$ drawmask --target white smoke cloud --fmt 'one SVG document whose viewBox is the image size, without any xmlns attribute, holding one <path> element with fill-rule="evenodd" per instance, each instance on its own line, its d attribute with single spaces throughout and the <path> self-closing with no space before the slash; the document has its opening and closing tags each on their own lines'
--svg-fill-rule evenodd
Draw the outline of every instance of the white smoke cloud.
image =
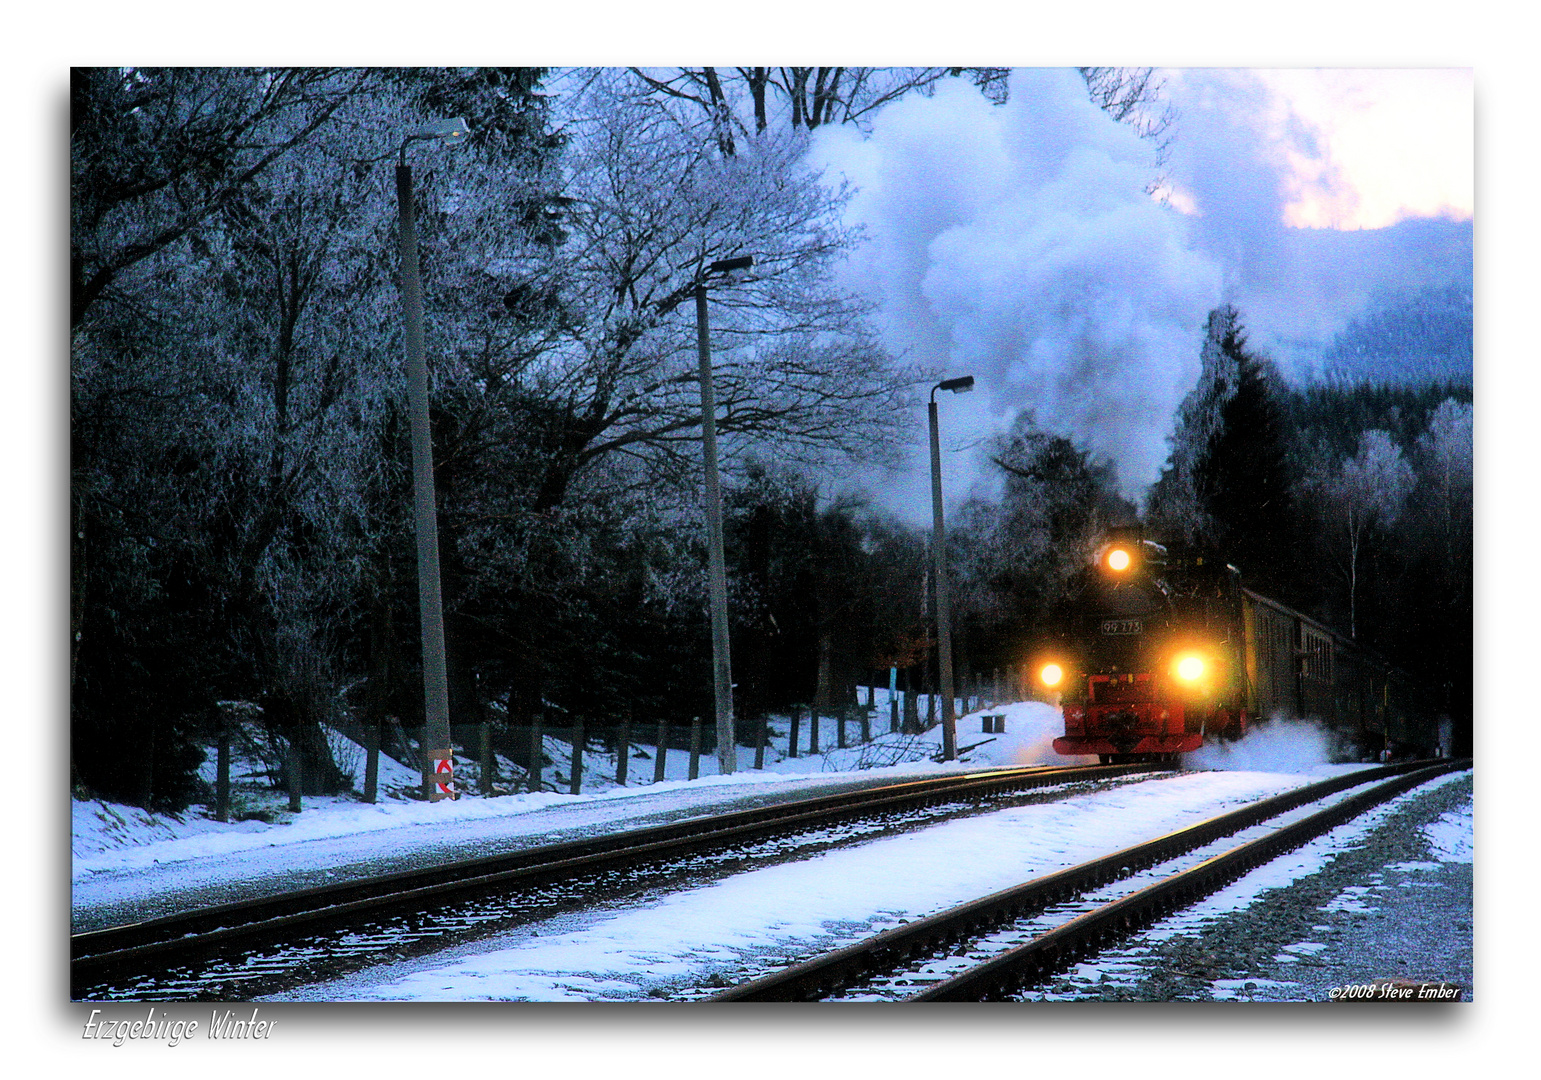
<svg viewBox="0 0 1541 1080">
<path fill-rule="evenodd" d="M 903 100 L 879 116 L 869 138 L 849 129 L 829 130 L 813 150 L 814 161 L 857 185 L 850 213 L 868 229 L 871 244 L 852 269 L 852 284 L 878 301 L 888 343 L 949 374 L 974 374 L 981 394 L 959 418 L 979 434 L 1008 426 L 1022 409 L 1031 409 L 1043 427 L 1073 436 L 1116 462 L 1127 493 L 1136 497 L 1158 476 L 1175 407 L 1196 378 L 1203 320 L 1222 297 L 1222 269 L 1190 242 L 1191 220 L 1146 194 L 1154 172 L 1153 147 L 1094 107 L 1074 70 L 1030 70 L 1015 74 L 1009 104 L 995 108 L 964 83 L 945 86 L 933 97 Z"/>
</svg>

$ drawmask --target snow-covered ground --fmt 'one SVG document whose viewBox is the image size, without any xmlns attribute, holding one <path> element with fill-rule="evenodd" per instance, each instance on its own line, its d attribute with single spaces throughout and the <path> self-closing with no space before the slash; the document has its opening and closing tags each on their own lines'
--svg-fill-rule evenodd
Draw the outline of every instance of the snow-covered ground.
<svg viewBox="0 0 1541 1080">
<path fill-rule="evenodd" d="M 302 867 L 335 865 L 336 849 L 320 841 L 342 840 L 360 857 L 371 850 L 401 852 L 422 845 L 477 842 L 499 836 L 539 836 L 560 827 L 615 827 L 633 817 L 717 812 L 725 802 L 763 794 L 792 794 L 828 782 L 892 779 L 999 766 L 1093 762 L 1093 758 L 1066 758 L 1052 752 L 1051 740 L 1063 730 L 1058 709 L 1037 701 L 980 708 L 958 719 L 959 762 L 939 764 L 940 725 L 916 737 L 887 733 L 886 689 L 878 688 L 873 742 L 856 746 L 859 724 L 846 725 L 850 747 L 836 750 L 836 721 L 821 721 L 820 754 L 809 756 L 806 716 L 799 732 L 801 755 L 787 755 L 788 722 L 774 718 L 764 769 L 754 770 L 754 749 L 738 746 L 738 772 L 719 776 L 715 755 L 701 754 L 698 780 L 688 781 L 688 752 L 670 749 L 664 782 L 652 783 L 654 747 L 636 743 L 626 786 L 615 784 L 615 754 L 586 753 L 582 794 L 548 791 L 482 797 L 470 792 L 458 800 L 427 804 L 405 794 L 418 785 L 418 774 L 381 754 L 379 802 L 362 803 L 363 749 L 345 740 L 333 739 L 341 768 L 355 777 L 354 795 L 305 797 L 301 813 L 289 813 L 286 795 L 263 782 L 237 785 L 236 808 L 254 816 L 224 824 L 213 819 L 211 807 L 195 805 L 181 815 L 153 814 L 137 808 L 94 800 L 72 801 L 72 873 L 78 901 L 91 898 L 90 879 L 125 871 L 166 869 L 175 864 L 227 862 L 234 856 L 253 852 L 291 872 Z M 1229 747 L 1206 747 L 1184 763 L 1193 768 L 1305 774 L 1327 762 L 1328 744 L 1320 731 L 1308 724 L 1276 723 Z M 569 776 L 571 747 L 555 737 L 546 737 L 547 779 Z M 463 790 L 477 790 L 477 762 L 461 757 L 456 764 Z M 983 734 L 981 716 L 1000 713 L 1006 717 L 1004 733 Z M 259 763 L 237 759 L 232 775 L 259 775 Z M 519 770 L 500 758 L 500 776 L 507 779 Z M 214 764 L 212 752 L 202 770 L 212 783 Z"/>
<path fill-rule="evenodd" d="M 856 745 L 860 725 L 847 723 L 849 747 L 808 755 L 808 720 L 799 725 L 800 756 L 787 756 L 788 723 L 773 720 L 764 769 L 755 770 L 753 748 L 738 747 L 739 770 L 719 776 L 715 755 L 701 755 L 698 780 L 688 781 L 689 752 L 670 749 L 664 781 L 655 784 L 651 744 L 635 745 L 626 786 L 616 785 L 614 754 L 586 753 L 581 795 L 565 794 L 571 753 L 569 744 L 548 736 L 546 782 L 560 777 L 563 791 L 478 796 L 429 804 L 407 797 L 419 776 L 381 755 L 380 801 L 366 805 L 359 796 L 305 797 L 301 813 L 289 813 L 287 796 L 265 782 L 259 761 L 236 760 L 232 777 L 249 777 L 232 798 L 236 808 L 254 817 L 222 824 L 212 819 L 212 808 L 195 805 L 180 816 L 150 814 L 133 807 L 77 799 L 72 806 L 72 926 L 79 930 L 162 915 L 194 907 L 442 861 L 465 858 L 669 820 L 731 811 L 740 803 L 803 797 L 846 786 L 1006 765 L 1079 761 L 1055 756 L 1049 742 L 1062 729 L 1057 709 L 1032 701 L 978 710 L 958 720 L 960 761 L 939 764 L 940 726 L 916 737 L 887 733 L 887 693 L 879 688 L 872 743 Z M 362 786 L 362 749 L 333 739 L 340 765 Z M 476 762 L 460 758 L 456 770 L 469 792 L 477 791 Z M 1006 715 L 1005 733 L 984 735 L 980 717 L 986 713 Z M 825 718 L 821 723 L 819 746 L 836 746 L 836 721 Z M 518 771 L 502 760 L 499 775 L 505 780 Z M 211 754 L 203 769 L 211 781 L 214 767 Z"/>
<path fill-rule="evenodd" d="M 1191 823 L 1224 810 L 1354 766 L 1327 764 L 1327 741 L 1310 725 L 1278 724 L 1260 729 L 1242 743 L 1193 754 L 1195 772 L 941 824 L 681 891 L 651 905 L 586 911 L 308 992 L 314 997 L 368 999 L 640 999 L 730 974 L 766 956 L 806 955 Z M 913 738 L 884 733 L 869 744 L 791 758 L 786 754 L 787 723 L 775 722 L 765 770 L 753 770 L 753 749 L 739 747 L 740 772 L 716 776 L 716 758 L 703 755 L 699 780 L 686 781 L 687 753 L 671 751 L 665 780 L 654 785 L 650 745 L 639 749 L 626 787 L 614 784 L 614 756 L 587 755 L 584 794 L 528 793 L 427 804 L 404 797 L 416 774 L 382 758 L 381 801 L 370 806 L 353 797 L 307 798 L 302 813 L 289 814 L 283 794 L 247 787 L 242 799 L 271 819 L 216 823 L 202 807 L 176 818 L 95 802 L 76 802 L 72 840 L 73 904 L 77 928 L 325 881 L 335 874 L 373 872 L 728 809 L 747 800 L 798 797 L 836 785 L 1010 765 L 1063 762 L 1049 744 L 1062 727 L 1057 708 L 1028 701 L 977 710 L 959 719 L 960 762 L 938 764 L 940 727 Z M 565 775 L 568 746 L 548 738 L 555 773 Z M 1004 714 L 1005 733 L 983 733 L 983 714 Z M 874 732 L 886 727 L 886 703 L 880 691 Z M 819 743 L 835 743 L 834 721 L 825 720 Z"/>
<path fill-rule="evenodd" d="M 1049 744 L 1062 729 L 1058 709 L 1035 701 L 981 709 L 958 720 L 960 761 L 945 765 L 933 761 L 940 747 L 941 726 L 915 737 L 887 733 L 886 690 L 878 689 L 872 743 L 855 745 L 860 725 L 847 723 L 848 748 L 837 750 L 836 720 L 820 720 L 820 754 L 808 755 L 808 718 L 799 725 L 800 756 L 787 756 L 789 725 L 784 718 L 773 719 L 764 769 L 754 770 L 754 748 L 738 746 L 738 771 L 720 776 L 715 754 L 701 754 L 698 780 L 688 781 L 689 752 L 671 748 L 664 781 L 654 785 L 653 745 L 635 743 L 626 786 L 615 784 L 616 755 L 591 751 L 585 755 L 581 795 L 566 794 L 571 765 L 571 745 L 553 736 L 545 738 L 547 784 L 557 777 L 563 790 L 479 797 L 477 762 L 461 756 L 456 767 L 465 797 L 430 805 L 408 797 L 420 775 L 381 754 L 379 802 L 360 802 L 364 771 L 362 747 L 334 739 L 340 768 L 356 777 L 353 796 L 305 797 L 301 813 L 289 813 L 286 794 L 264 784 L 248 784 L 236 792 L 236 809 L 261 816 L 223 824 L 213 819 L 211 807 L 195 806 L 178 816 L 152 814 L 136 808 L 92 800 L 75 800 L 72 807 L 72 876 L 77 881 L 103 872 L 148 867 L 277 847 L 288 849 L 318 840 L 392 830 L 394 844 L 407 844 L 476 823 L 523 832 L 520 820 L 538 811 L 590 808 L 588 814 L 566 814 L 566 820 L 605 822 L 622 818 L 631 810 L 626 801 L 646 797 L 645 813 L 719 803 L 731 796 L 850 778 L 906 777 L 1005 765 L 1071 763 L 1095 759 L 1059 757 Z M 982 714 L 1006 714 L 1005 733 L 982 734 Z M 237 760 L 233 775 L 259 773 L 259 763 Z M 520 770 L 500 757 L 500 776 L 506 780 Z M 213 753 L 204 764 L 204 779 L 213 783 Z"/>
<path fill-rule="evenodd" d="M 1250 772 L 1184 774 L 948 822 L 733 876 L 725 880 L 673 893 L 653 903 L 606 906 L 521 927 L 497 938 L 283 997 L 304 1000 L 635 1000 L 675 995 L 684 988 L 739 982 L 767 959 L 800 958 L 855 942 L 882 930 L 1151 838 L 1304 782 L 1306 775 Z"/>
</svg>

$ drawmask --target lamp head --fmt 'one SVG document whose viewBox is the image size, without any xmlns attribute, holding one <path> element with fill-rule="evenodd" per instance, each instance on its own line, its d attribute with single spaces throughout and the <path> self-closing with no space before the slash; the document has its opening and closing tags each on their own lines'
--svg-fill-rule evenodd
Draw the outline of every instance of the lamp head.
<svg viewBox="0 0 1541 1080">
<path fill-rule="evenodd" d="M 730 273 L 736 271 L 750 269 L 754 263 L 754 258 L 751 254 L 729 259 L 715 261 L 706 268 L 706 274 Z"/>
<path fill-rule="evenodd" d="M 465 119 L 457 118 L 435 120 L 426 122 L 412 132 L 410 137 L 414 139 L 435 139 L 447 142 L 460 142 L 471 132 Z"/>
<path fill-rule="evenodd" d="M 934 389 L 950 391 L 954 393 L 960 393 L 972 390 L 975 380 L 972 375 L 943 380 Z"/>
</svg>

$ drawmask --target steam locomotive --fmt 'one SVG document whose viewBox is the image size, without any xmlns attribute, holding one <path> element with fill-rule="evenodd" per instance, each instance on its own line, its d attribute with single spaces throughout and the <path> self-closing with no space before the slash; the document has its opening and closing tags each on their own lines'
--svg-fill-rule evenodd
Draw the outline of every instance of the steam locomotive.
<svg viewBox="0 0 1541 1080">
<path fill-rule="evenodd" d="M 1103 762 L 1168 761 L 1199 748 L 1207 739 L 1238 740 L 1256 723 L 1277 716 L 1316 719 L 1336 733 L 1342 757 L 1363 760 L 1434 751 L 1440 734 L 1422 704 L 1427 700 L 1404 674 L 1330 627 L 1242 586 L 1240 573 L 1211 550 L 1155 543 L 1135 527 L 1109 531 L 1098 549 L 1094 566 L 1081 572 L 1059 617 L 1056 632 L 1031 665 L 1044 689 L 1059 692 L 1065 731 L 1052 745 L 1063 755 L 1097 755 Z"/>
</svg>

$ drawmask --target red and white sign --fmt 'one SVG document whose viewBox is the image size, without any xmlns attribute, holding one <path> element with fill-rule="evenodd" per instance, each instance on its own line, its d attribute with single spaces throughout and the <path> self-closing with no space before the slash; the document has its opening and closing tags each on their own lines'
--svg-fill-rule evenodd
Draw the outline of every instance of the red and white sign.
<svg viewBox="0 0 1541 1080">
<path fill-rule="evenodd" d="M 434 771 L 437 779 L 437 790 L 440 795 L 447 796 L 451 798 L 455 798 L 455 792 L 453 788 L 453 758 L 436 758 Z"/>
</svg>

